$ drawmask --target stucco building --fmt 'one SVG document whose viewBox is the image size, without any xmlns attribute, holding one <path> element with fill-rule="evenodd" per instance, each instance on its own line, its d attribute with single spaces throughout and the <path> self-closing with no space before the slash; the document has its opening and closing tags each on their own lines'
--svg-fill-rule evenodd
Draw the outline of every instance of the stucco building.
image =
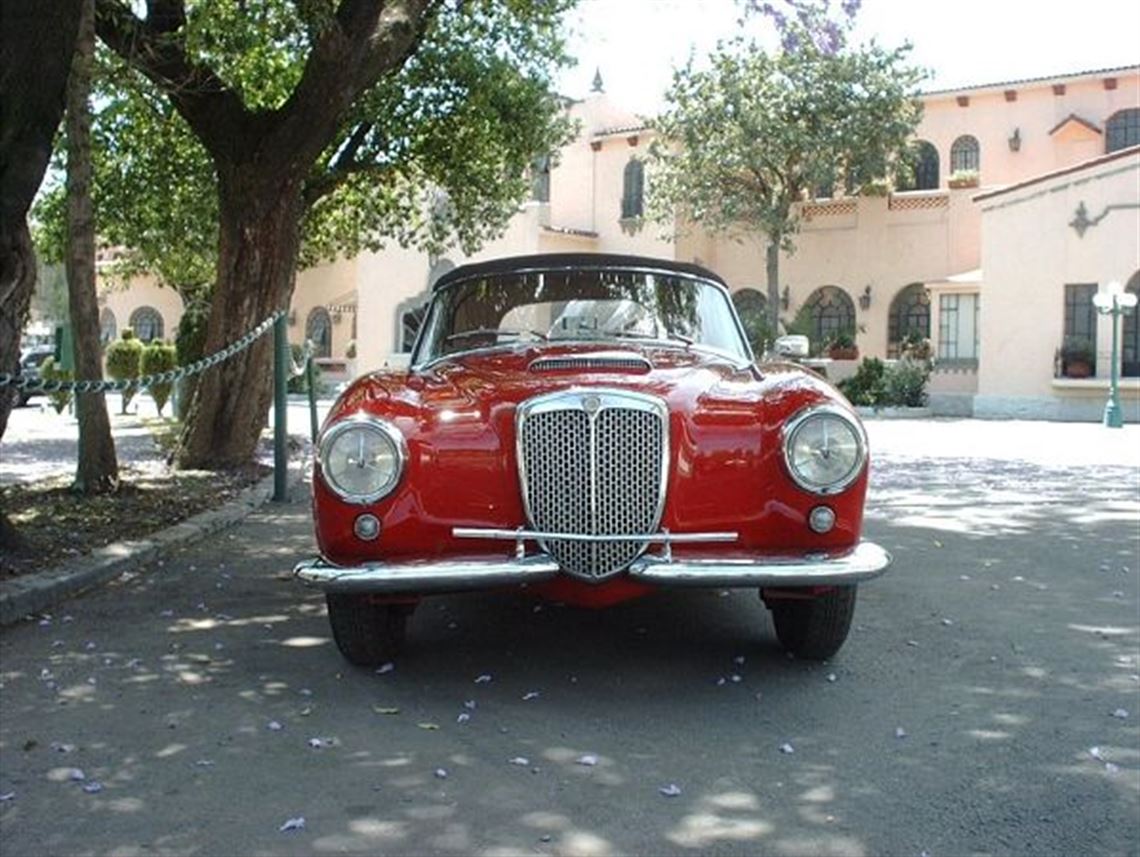
<svg viewBox="0 0 1140 857">
<path fill-rule="evenodd" d="M 929 336 L 937 361 L 931 384 L 931 403 L 940 414 L 1098 420 L 1107 394 L 1112 334 L 1108 318 L 1096 314 L 1091 298 L 1114 282 L 1134 292 L 1140 289 L 1140 65 L 928 93 L 915 141 L 921 157 L 912 186 L 880 196 L 836 196 L 803 203 L 794 253 L 781 256 L 781 316 L 790 320 L 806 306 L 817 342 L 842 329 L 854 332 L 861 356 L 894 357 L 908 332 Z M 382 365 L 395 353 L 408 350 L 431 285 L 440 274 L 457 264 L 505 255 L 558 251 L 631 253 L 700 262 L 726 278 L 740 304 L 758 309 L 765 301 L 763 240 L 741 243 L 701 233 L 674 239 L 640 218 L 648 177 L 644 165 L 651 134 L 643 119 L 616 108 L 598 85 L 589 97 L 567 106 L 582 132 L 554 157 L 537 164 L 533 199 L 521 208 L 505 234 L 470 258 L 457 254 L 437 258 L 395 247 L 300 273 L 290 315 L 290 338 L 314 340 L 334 377 Z M 104 297 L 106 325 L 154 324 L 158 314 L 163 335 L 171 336 L 182 310 L 173 292 L 142 282 Z M 1136 314 L 1124 320 L 1119 354 L 1125 419 L 1140 420 L 1140 343 Z M 1094 353 L 1089 377 L 1080 378 L 1060 348 L 1075 341 L 1087 341 Z M 828 365 L 833 379 L 852 372 L 853 363 Z"/>
</svg>

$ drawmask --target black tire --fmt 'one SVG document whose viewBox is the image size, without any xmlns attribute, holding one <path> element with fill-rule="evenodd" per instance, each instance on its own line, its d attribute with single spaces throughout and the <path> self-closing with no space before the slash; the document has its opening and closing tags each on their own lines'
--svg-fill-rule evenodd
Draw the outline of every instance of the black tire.
<svg viewBox="0 0 1140 857">
<path fill-rule="evenodd" d="M 782 646 L 798 658 L 813 660 L 825 660 L 837 653 L 847 638 L 855 608 L 857 586 L 838 587 L 809 599 L 772 600 L 768 605 L 771 610 L 777 637 Z"/>
<path fill-rule="evenodd" d="M 372 603 L 366 595 L 339 593 L 326 593 L 329 620 L 337 647 L 348 661 L 358 666 L 377 666 L 394 658 L 402 648 L 406 635 L 407 619 L 411 612 L 407 605 L 389 605 Z"/>
</svg>

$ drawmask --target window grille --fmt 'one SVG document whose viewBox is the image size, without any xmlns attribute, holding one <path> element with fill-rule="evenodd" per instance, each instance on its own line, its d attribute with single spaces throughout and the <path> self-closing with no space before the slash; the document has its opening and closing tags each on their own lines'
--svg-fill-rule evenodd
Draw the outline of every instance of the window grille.
<svg viewBox="0 0 1140 857">
<path fill-rule="evenodd" d="M 638 218 L 642 216 L 643 210 L 644 168 L 642 161 L 632 158 L 627 164 L 623 173 L 623 190 L 621 210 L 622 219 Z"/>
<path fill-rule="evenodd" d="M 840 332 L 855 336 L 855 316 L 854 303 L 843 289 L 835 286 L 824 286 L 813 292 L 806 302 L 805 307 L 809 308 L 812 324 L 812 341 L 814 345 L 821 346 Z"/>
<path fill-rule="evenodd" d="M 940 361 L 975 365 L 979 355 L 979 338 L 980 300 L 977 294 L 946 294 L 939 297 L 939 331 L 937 356 Z"/>
<path fill-rule="evenodd" d="M 401 352 L 411 352 L 417 335 L 427 313 L 428 304 L 425 303 L 417 307 L 404 311 L 401 316 Z"/>
<path fill-rule="evenodd" d="M 112 341 L 116 338 L 118 331 L 117 320 L 113 311 L 108 307 L 104 307 L 100 313 L 100 338 L 102 343 L 106 344 Z"/>
<path fill-rule="evenodd" d="M 130 328 L 134 331 L 136 338 L 143 342 L 149 342 L 156 339 L 162 339 L 164 334 L 164 320 L 160 313 L 151 306 L 143 306 L 133 310 L 128 323 Z"/>
<path fill-rule="evenodd" d="M 925 339 L 930 337 L 930 299 L 923 284 L 916 283 L 903 288 L 893 299 L 889 310 L 888 327 L 888 343 L 887 354 L 888 358 L 896 358 L 900 356 L 902 342 L 913 332 Z"/>
<path fill-rule="evenodd" d="M 977 139 L 970 135 L 963 135 L 956 139 L 952 145 L 950 155 L 950 164 L 951 174 L 961 171 L 980 171 L 980 147 Z"/>
<path fill-rule="evenodd" d="M 313 357 L 318 358 L 331 358 L 332 323 L 328 310 L 323 307 L 316 307 L 309 312 L 306 322 L 305 332 L 306 340 L 313 343 Z"/>
<path fill-rule="evenodd" d="M 1129 108 L 1118 111 L 1107 120 L 1105 130 L 1105 152 L 1109 153 L 1140 144 L 1140 108 Z"/>
</svg>

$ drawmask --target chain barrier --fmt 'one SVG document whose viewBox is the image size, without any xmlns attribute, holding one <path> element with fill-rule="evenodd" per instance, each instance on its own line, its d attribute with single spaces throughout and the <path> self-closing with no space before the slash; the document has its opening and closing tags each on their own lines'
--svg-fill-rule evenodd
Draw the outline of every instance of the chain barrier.
<svg viewBox="0 0 1140 857">
<path fill-rule="evenodd" d="M 283 311 L 278 311 L 240 338 L 222 350 L 199 360 L 187 366 L 161 373 L 132 379 L 95 381 L 81 380 L 77 381 L 55 380 L 51 381 L 19 375 L 0 373 L 0 388 L 13 386 L 22 391 L 51 393 L 67 391 L 76 393 L 123 392 L 134 388 L 145 389 L 157 384 L 170 383 L 179 379 L 200 373 L 222 362 L 245 349 L 271 329 L 277 319 L 284 315 Z"/>
</svg>

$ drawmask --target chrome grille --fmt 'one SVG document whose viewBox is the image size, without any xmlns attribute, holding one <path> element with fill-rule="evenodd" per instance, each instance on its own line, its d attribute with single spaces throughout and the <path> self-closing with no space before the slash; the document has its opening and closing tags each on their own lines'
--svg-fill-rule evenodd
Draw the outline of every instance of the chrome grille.
<svg viewBox="0 0 1140 857">
<path fill-rule="evenodd" d="M 537 397 L 520 406 L 518 422 L 520 469 L 527 512 L 532 525 L 541 532 L 590 536 L 650 534 L 657 529 L 663 505 L 667 456 L 667 413 L 663 402 L 652 397 L 621 391 L 582 390 Z M 571 538 L 549 538 L 542 544 L 566 572 L 595 581 L 620 572 L 645 549 L 646 543 L 638 541 L 587 541 Z"/>
</svg>

